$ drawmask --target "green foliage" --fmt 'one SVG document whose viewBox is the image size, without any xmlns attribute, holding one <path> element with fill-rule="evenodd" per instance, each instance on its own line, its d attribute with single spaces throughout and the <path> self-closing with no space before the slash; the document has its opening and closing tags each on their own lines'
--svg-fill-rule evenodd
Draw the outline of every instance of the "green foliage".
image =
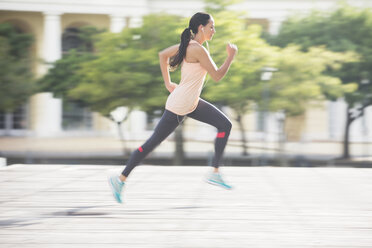
<svg viewBox="0 0 372 248">
<path fill-rule="evenodd" d="M 69 97 L 69 91 L 76 87 L 81 82 L 82 78 L 78 72 L 81 68 L 83 63 L 94 59 L 95 55 L 91 52 L 94 50 L 93 44 L 97 39 L 98 34 L 103 32 L 103 30 L 99 30 L 94 27 L 87 26 L 80 28 L 78 35 L 81 40 L 81 44 L 78 48 L 68 51 L 60 60 L 56 61 L 46 74 L 41 78 L 37 82 L 38 87 L 38 91 L 49 91 L 54 92 L 55 96 L 63 98 L 66 100 L 72 100 L 77 101 L 83 104 L 85 103 L 84 99 L 73 99 Z"/>
<path fill-rule="evenodd" d="M 331 75 L 341 78 L 343 84 L 354 83 L 360 83 L 363 79 L 372 82 L 372 75 L 368 73 L 372 65 L 372 27 L 372 11 L 369 9 L 360 9 L 343 4 L 339 8 L 332 12 L 325 12 L 313 11 L 310 15 L 299 17 L 292 17 L 284 23 L 278 37 L 271 37 L 270 41 L 274 44 L 282 46 L 292 43 L 301 45 L 302 49 L 306 50 L 313 46 L 325 45 L 328 50 L 339 52 L 345 52 L 350 51 L 360 54 L 360 60 L 346 63 L 337 70 L 332 71 Z M 354 93 L 350 92 L 345 94 L 346 99 L 350 106 L 352 106 L 368 96 L 372 91 L 371 83 L 368 87 L 364 87 L 362 91 L 358 88 L 359 93 Z M 360 98 L 354 97 L 359 95 Z"/>
<path fill-rule="evenodd" d="M 82 43 L 78 49 L 79 52 L 92 52 L 94 49 L 94 44 L 98 39 L 98 34 L 102 33 L 106 31 L 105 29 L 97 29 L 96 27 L 90 26 L 84 26 L 78 29 L 81 31 L 78 33 L 78 37 Z"/>
<path fill-rule="evenodd" d="M 344 98 L 348 104 L 345 129 L 343 158 L 349 158 L 349 152 L 348 146 L 349 138 L 349 131 L 350 125 L 354 120 L 363 115 L 363 109 L 372 104 L 372 76 L 370 72 L 372 65 L 372 11 L 369 9 L 361 9 L 349 6 L 341 3 L 336 11 L 327 12 L 313 11 L 311 14 L 300 17 L 294 17 L 286 21 L 283 25 L 278 36 L 269 38 L 270 42 L 282 46 L 292 43 L 299 44 L 305 51 L 314 46 L 324 45 L 329 50 L 337 52 L 353 52 L 359 54 L 359 59 L 344 62 L 341 67 L 328 71 L 329 75 L 340 78 L 342 83 L 344 84 L 343 93 Z M 331 94 L 327 94 L 329 90 L 329 86 L 325 86 L 321 84 L 323 90 L 327 91 L 325 95 L 329 100 L 333 100 L 337 97 Z M 355 115 L 353 110 L 357 110 L 360 114 Z M 366 81 L 367 84 L 361 83 Z"/>
<path fill-rule="evenodd" d="M 33 93 L 34 85 L 31 69 L 31 61 L 29 53 L 29 50 L 33 40 L 31 35 L 19 33 L 9 24 L 0 24 L 0 111 L 12 111 L 21 104 L 27 101 L 28 97 Z"/>
<path fill-rule="evenodd" d="M 91 61 L 84 63 L 82 68 L 79 72 L 81 79 L 81 83 L 76 87 L 70 91 L 69 96 L 75 99 L 83 99 L 91 108 L 104 114 L 108 113 L 118 106 L 127 106 L 131 108 L 137 107 L 147 112 L 151 112 L 158 109 L 163 109 L 166 98 L 169 94 L 165 87 L 164 87 L 158 60 L 158 52 L 163 49 L 173 44 L 179 43 L 179 38 L 182 31 L 186 24 L 181 26 L 182 19 L 177 16 L 161 14 L 148 15 L 144 19 L 143 26 L 139 28 L 125 29 L 120 34 L 110 33 L 103 33 L 96 45 L 97 53 L 97 58 Z M 179 73 L 172 73 L 172 80 L 176 82 L 179 80 Z"/>
<path fill-rule="evenodd" d="M 237 55 L 227 75 L 219 82 L 208 82 L 204 96 L 210 101 L 221 103 L 230 107 L 239 115 L 245 114 L 251 107 L 251 103 L 257 101 L 260 95 L 261 86 L 259 85 L 260 71 L 262 67 L 272 64 L 270 56 L 272 48 L 265 43 L 265 41 L 260 38 L 261 28 L 255 24 L 246 28 L 246 21 L 247 13 L 243 12 L 231 11 L 226 10 L 226 6 L 222 5 L 216 5 L 216 4 L 211 7 L 207 6 L 215 21 L 216 25 L 216 33 L 210 45 L 210 51 L 211 55 L 218 66 L 222 64 L 227 56 L 226 52 L 226 44 L 229 42 L 236 44 L 239 50 Z"/>
<path fill-rule="evenodd" d="M 8 54 L 12 57 L 16 59 L 21 59 L 28 58 L 30 54 L 29 55 L 29 50 L 34 40 L 32 36 L 30 34 L 18 32 L 11 24 L 6 23 L 2 23 L 1 25 L 0 23 L 0 37 L 6 39 L 9 44 L 8 50 Z"/>
<path fill-rule="evenodd" d="M 75 50 L 71 50 L 70 52 L 66 54 L 59 60 L 55 62 L 53 67 L 49 69 L 48 73 L 42 78 L 38 82 L 39 91 L 49 91 L 54 92 L 55 96 L 60 97 L 65 99 L 69 99 L 68 94 L 69 91 L 77 86 L 81 81 L 81 75 L 77 73 L 80 69 L 83 62 L 90 61 L 96 57 L 91 53 L 80 53 Z"/>
<path fill-rule="evenodd" d="M 285 48 L 274 47 L 269 45 L 262 39 L 261 28 L 256 25 L 246 26 L 247 13 L 235 11 L 227 11 L 225 5 L 218 3 L 226 1 L 206 1 L 215 3 L 210 10 L 215 20 L 217 32 L 211 44 L 211 53 L 217 64 L 222 64 L 227 55 L 222 52 L 227 41 L 237 44 L 239 51 L 229 72 L 222 81 L 212 86 L 207 87 L 205 96 L 210 100 L 220 102 L 233 108 L 240 117 L 252 108 L 252 103 L 256 103 L 261 110 L 277 111 L 282 110 L 288 115 L 298 115 L 303 113 L 310 102 L 322 99 L 326 96 L 334 99 L 356 89 L 356 84 L 348 84 L 342 85 L 340 80 L 334 75 L 327 75 L 327 73 L 334 72 L 340 69 L 344 63 L 354 64 L 358 58 L 354 53 L 337 53 L 328 51 L 324 48 L 308 48 L 303 51 L 298 47 L 292 46 Z M 260 79 L 262 67 L 273 67 L 278 69 L 271 81 L 265 83 Z"/>
<path fill-rule="evenodd" d="M 287 116 L 295 116 L 303 113 L 311 102 L 324 99 L 324 96 L 337 98 L 348 92 L 355 90 L 356 86 L 355 84 L 342 85 L 340 79 L 336 77 L 328 76 L 325 72 L 331 68 L 339 68 L 342 63 L 355 60 L 355 55 L 351 53 L 337 53 L 328 51 L 321 47 L 315 47 L 311 48 L 306 52 L 301 51 L 298 46 L 290 46 L 277 51 L 277 56 L 276 67 L 279 72 L 275 72 L 271 81 L 264 84 L 263 89 L 269 91 L 269 103 L 268 110 L 275 111 L 281 110 L 285 112 Z M 264 99 L 261 98 L 261 102 L 258 102 L 260 106 L 265 106 Z"/>
</svg>

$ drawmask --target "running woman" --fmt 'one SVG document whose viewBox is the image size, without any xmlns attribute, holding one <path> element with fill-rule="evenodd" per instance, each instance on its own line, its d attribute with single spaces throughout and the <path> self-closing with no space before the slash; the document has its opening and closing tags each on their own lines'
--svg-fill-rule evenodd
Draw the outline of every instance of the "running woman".
<svg viewBox="0 0 372 248">
<path fill-rule="evenodd" d="M 133 169 L 156 147 L 171 134 L 186 116 L 211 125 L 217 128 L 217 135 L 215 141 L 215 153 L 212 162 L 213 169 L 206 181 L 230 190 L 231 186 L 225 183 L 219 172 L 220 161 L 228 139 L 232 126 L 231 122 L 223 113 L 210 103 L 200 98 L 201 93 L 207 72 L 214 81 L 219 81 L 225 76 L 229 69 L 238 50 L 236 45 L 230 44 L 226 45 L 227 57 L 219 69 L 210 56 L 209 52 L 201 45 L 206 41 L 211 40 L 216 31 L 212 16 L 206 13 L 198 12 L 189 20 L 189 26 L 182 32 L 180 44 L 174 45 L 163 50 L 159 54 L 160 66 L 165 86 L 170 93 L 167 100 L 164 113 L 150 138 L 145 143 L 132 153 L 121 175 L 109 177 L 109 184 L 115 199 L 120 203 L 122 202 L 121 194 L 127 178 Z M 169 68 L 175 68 L 181 64 L 181 80 L 179 84 L 172 83 L 170 76 Z"/>
</svg>

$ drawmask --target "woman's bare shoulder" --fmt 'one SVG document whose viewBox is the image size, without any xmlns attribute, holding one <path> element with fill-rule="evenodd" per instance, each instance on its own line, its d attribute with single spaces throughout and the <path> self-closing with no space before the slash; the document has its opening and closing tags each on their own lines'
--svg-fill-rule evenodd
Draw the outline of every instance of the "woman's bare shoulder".
<svg viewBox="0 0 372 248">
<path fill-rule="evenodd" d="M 192 43 L 188 46 L 185 58 L 186 62 L 193 63 L 198 63 L 199 61 L 199 57 L 202 52 L 203 54 L 203 48 L 200 44 L 194 43 Z"/>
<path fill-rule="evenodd" d="M 191 43 L 188 48 L 187 52 L 191 54 L 198 54 L 196 55 L 204 54 L 208 53 L 207 49 L 203 46 L 197 43 Z"/>
</svg>

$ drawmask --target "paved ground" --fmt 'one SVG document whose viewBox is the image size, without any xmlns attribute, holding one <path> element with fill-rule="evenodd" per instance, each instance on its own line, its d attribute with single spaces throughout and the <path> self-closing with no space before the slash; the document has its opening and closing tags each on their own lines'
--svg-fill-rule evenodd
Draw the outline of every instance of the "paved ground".
<svg viewBox="0 0 372 248">
<path fill-rule="evenodd" d="M 126 204 L 120 205 L 115 203 L 110 195 L 105 175 L 122 171 L 122 167 L 108 166 L 70 165 L 14 165 L 0 168 L 0 247 L 49 247 L 140 247 L 173 247 L 177 248 L 212 247 L 271 247 L 296 248 L 319 247 L 343 247 L 347 248 L 372 247 L 372 169 L 334 168 L 225 167 L 223 171 L 226 178 L 236 187 L 230 192 L 205 183 L 201 180 L 207 171 L 206 167 L 181 167 L 139 166 L 131 176 L 124 195 Z"/>
</svg>

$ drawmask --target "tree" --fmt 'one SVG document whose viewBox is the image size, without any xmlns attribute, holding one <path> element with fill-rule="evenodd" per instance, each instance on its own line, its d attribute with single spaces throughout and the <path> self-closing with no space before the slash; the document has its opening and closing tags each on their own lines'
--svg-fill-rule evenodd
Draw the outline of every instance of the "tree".
<svg viewBox="0 0 372 248">
<path fill-rule="evenodd" d="M 257 25 L 247 26 L 248 13 L 228 10 L 229 6 L 240 1 L 208 0 L 206 11 L 212 15 L 216 23 L 216 34 L 210 46 L 211 54 L 217 65 L 222 64 L 226 56 L 224 52 L 227 41 L 233 43 L 238 46 L 239 51 L 229 72 L 221 82 L 215 83 L 211 86 L 212 83 L 208 82 L 208 86 L 205 90 L 204 96 L 210 101 L 230 107 L 234 113 L 233 117 L 239 126 L 243 150 L 243 155 L 248 155 L 247 147 L 246 126 L 243 120 L 243 116 L 247 114 L 253 108 L 253 104 L 259 100 L 261 88 L 259 84 L 261 67 L 273 65 L 273 61 L 270 54 L 273 48 L 268 45 L 264 40 L 260 38 L 261 28 Z"/>
<path fill-rule="evenodd" d="M 277 53 L 272 55 L 276 57 L 276 67 L 278 70 L 273 76 L 271 81 L 263 84 L 263 91 L 267 94 L 267 99 L 261 98 L 258 104 L 263 111 L 280 112 L 284 114 L 279 120 L 281 124 L 281 133 L 279 141 L 279 148 L 282 152 L 284 143 L 283 137 L 285 133 L 284 129 L 286 117 L 302 115 L 310 105 L 325 99 L 325 96 L 331 98 L 337 98 L 348 92 L 354 91 L 356 86 L 352 84 L 342 84 L 340 79 L 333 76 L 327 75 L 327 71 L 338 69 L 346 62 L 355 61 L 357 57 L 352 53 L 337 53 L 326 50 L 324 47 L 312 47 L 306 52 L 301 51 L 299 46 L 289 46 L 282 49 L 277 49 Z"/>
<path fill-rule="evenodd" d="M 82 104 L 85 103 L 84 99 L 79 99 L 71 98 L 68 92 L 78 86 L 82 80 L 81 76 L 78 72 L 84 62 L 90 61 L 96 58 L 94 51 L 94 44 L 97 40 L 97 35 L 103 32 L 103 30 L 99 30 L 94 27 L 87 26 L 79 29 L 74 38 L 78 39 L 77 46 L 67 51 L 63 54 L 62 58 L 54 62 L 52 66 L 44 76 L 38 80 L 38 91 L 49 91 L 54 93 L 58 97 L 68 100 L 78 101 Z"/>
<path fill-rule="evenodd" d="M 4 111 L 9 112 L 13 111 L 22 104 L 26 102 L 28 98 L 34 91 L 34 84 L 31 66 L 32 65 L 29 50 L 34 38 L 31 35 L 18 32 L 16 29 L 9 24 L 4 23 L 0 25 L 0 111 Z"/>
<path fill-rule="evenodd" d="M 83 63 L 94 59 L 95 55 L 91 53 L 81 53 L 76 50 L 72 50 L 68 53 L 63 55 L 63 57 L 55 62 L 53 66 L 38 82 L 39 91 L 48 91 L 53 92 L 55 96 L 60 97 L 67 100 L 71 100 L 71 97 L 69 97 L 69 91 L 74 88 L 78 86 L 82 79 L 81 75 L 78 73 Z M 79 98 L 80 102 L 84 102 L 84 100 Z"/>
<path fill-rule="evenodd" d="M 344 54 L 332 53 L 322 48 L 315 48 L 308 52 L 301 52 L 299 48 L 294 46 L 282 49 L 268 45 L 261 37 L 261 28 L 256 25 L 247 26 L 247 13 L 227 10 L 230 4 L 238 1 L 208 0 L 207 11 L 211 13 L 216 21 L 218 34 L 214 39 L 211 46 L 213 56 L 218 63 L 222 63 L 225 55 L 220 52 L 224 50 L 226 39 L 238 45 L 239 51 L 234 63 L 229 73 L 222 82 L 207 88 L 206 98 L 219 102 L 232 108 L 235 114 L 234 118 L 239 125 L 243 147 L 243 155 L 247 154 L 245 131 L 245 125 L 242 117 L 252 109 L 254 104 L 263 112 L 271 111 L 273 112 L 280 111 L 289 116 L 301 115 L 311 101 L 322 99 L 322 94 L 331 97 L 338 97 L 344 93 L 352 91 L 352 86 L 348 85 L 341 87 L 341 82 L 337 78 L 325 75 L 324 73 L 340 66 L 341 61 L 351 61 L 356 58 L 351 54 Z M 264 67 L 274 67 L 280 70 L 269 83 L 262 81 L 260 77 Z M 264 96 L 269 94 L 270 101 Z M 215 50 L 220 53 L 214 54 Z"/>
<path fill-rule="evenodd" d="M 287 116 L 296 116 L 304 113 L 310 102 L 324 99 L 324 95 L 331 97 L 336 98 L 342 95 L 346 92 L 352 92 L 356 86 L 352 84 L 342 85 L 340 79 L 326 74 L 327 71 L 338 68 L 347 61 L 351 61 L 356 59 L 354 53 L 337 53 L 329 51 L 322 47 L 312 47 L 306 52 L 301 51 L 300 47 L 291 45 L 285 48 L 277 50 L 276 63 L 276 67 L 278 70 L 274 75 L 272 80 L 265 86 L 270 92 L 270 103 L 268 107 L 270 111 L 284 111 Z M 262 97 L 258 105 L 264 105 Z"/>
<path fill-rule="evenodd" d="M 126 28 L 120 33 L 103 33 L 96 44 L 96 59 L 84 63 L 78 74 L 81 79 L 80 83 L 75 87 L 69 91 L 69 97 L 76 99 L 82 99 L 94 110 L 106 115 L 119 106 L 127 106 L 129 109 L 138 108 L 150 114 L 157 110 L 163 110 L 166 99 L 169 93 L 164 86 L 158 60 L 158 52 L 163 49 L 171 45 L 178 43 L 180 35 L 185 25 L 182 25 L 183 18 L 174 15 L 154 14 L 144 17 L 142 28 Z M 182 164 L 183 160 L 182 131 L 182 126 L 176 130 L 176 150 L 175 163 Z M 180 78 L 179 71 L 172 74 L 172 80 L 177 83 Z"/>
<path fill-rule="evenodd" d="M 372 11 L 368 9 L 360 9 L 346 5 L 340 5 L 337 9 L 331 12 L 326 12 L 314 11 L 308 15 L 300 17 L 293 17 L 284 22 L 278 35 L 273 37 L 269 37 L 269 41 L 275 45 L 285 46 L 291 43 L 299 44 L 305 52 L 313 46 L 325 45 L 327 49 L 337 52 L 341 52 L 350 51 L 358 53 L 360 57 L 359 61 L 345 62 L 341 68 L 331 71 L 329 74 L 340 78 L 343 84 L 355 83 L 359 87 L 354 91 L 347 91 L 343 96 L 347 104 L 346 121 L 345 126 L 343 152 L 342 158 L 350 158 L 349 147 L 349 129 L 354 120 L 362 116 L 365 108 L 372 105 L 372 89 L 370 68 L 372 67 L 372 48 L 370 45 L 372 41 Z M 335 100 L 331 95 L 328 99 Z"/>
<path fill-rule="evenodd" d="M 96 44 L 96 58 L 83 64 L 79 74 L 82 78 L 78 86 L 69 91 L 69 96 L 75 99 L 83 99 L 94 110 L 106 114 L 118 106 L 127 106 L 131 108 L 137 107 L 144 111 L 149 112 L 154 110 L 163 108 L 165 100 L 168 94 L 167 89 L 161 87 L 163 83 L 158 62 L 158 52 L 166 47 L 179 41 L 179 25 L 181 18 L 176 16 L 164 15 L 149 15 L 144 18 L 143 26 L 139 28 L 129 28 L 125 29 L 120 33 L 103 33 Z M 172 76 L 173 80 L 177 81 L 177 77 Z"/>
</svg>

